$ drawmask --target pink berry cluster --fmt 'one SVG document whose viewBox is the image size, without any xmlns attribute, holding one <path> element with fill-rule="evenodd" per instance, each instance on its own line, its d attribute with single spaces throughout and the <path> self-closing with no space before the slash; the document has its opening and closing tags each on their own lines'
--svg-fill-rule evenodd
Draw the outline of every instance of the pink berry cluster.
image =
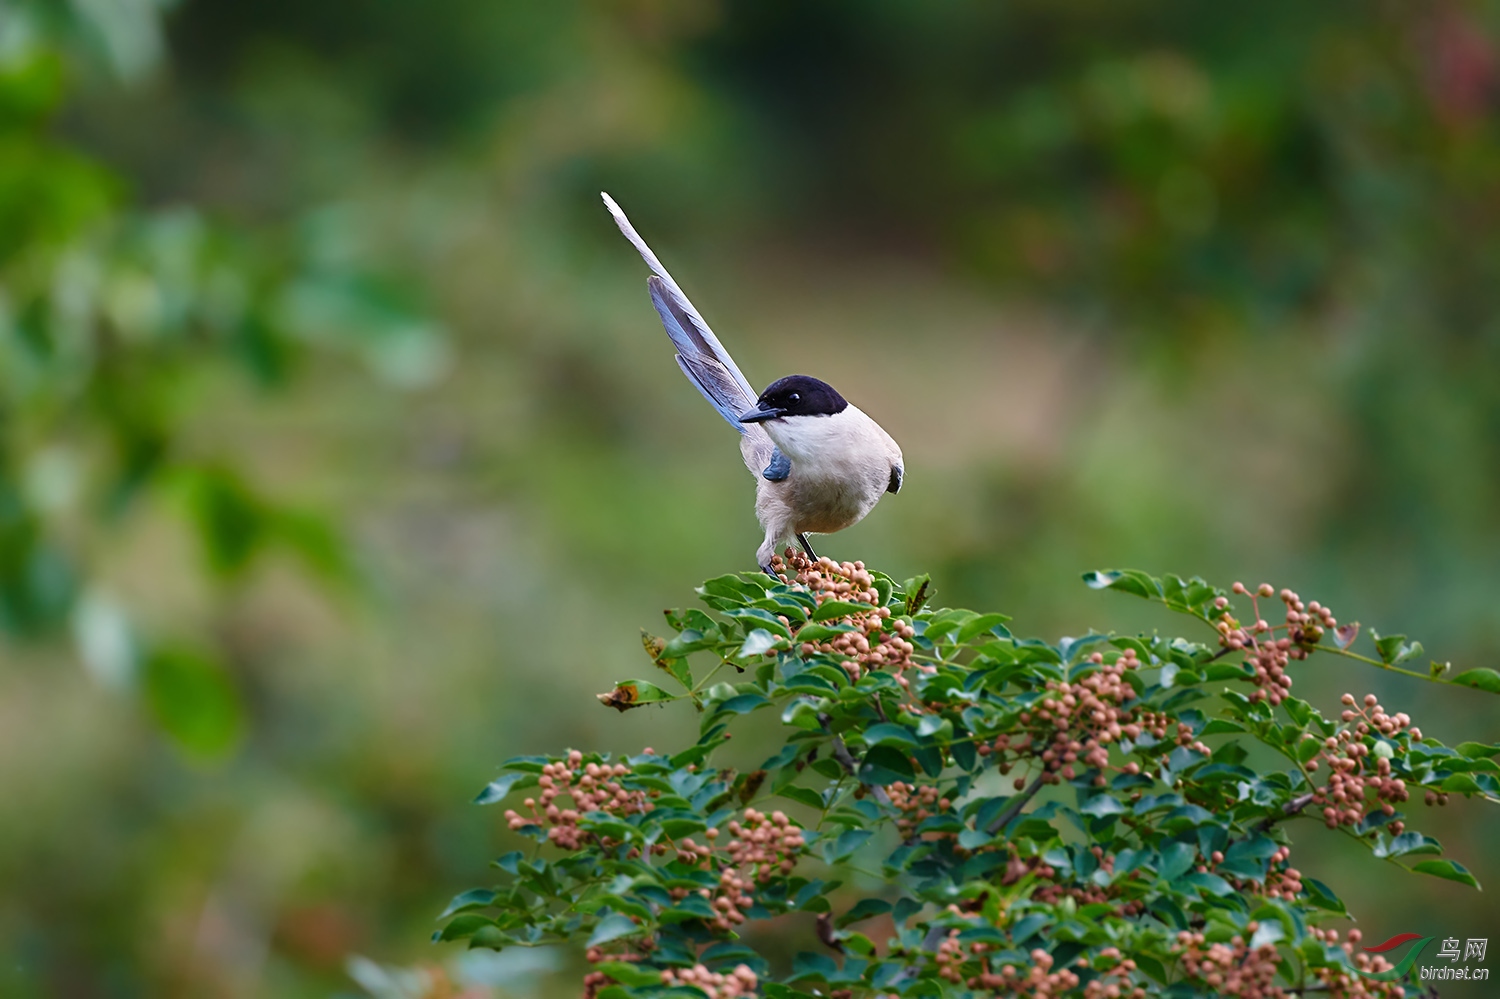
<svg viewBox="0 0 1500 999">
<path fill-rule="evenodd" d="M 1040 947 L 1030 952 L 1031 963 L 1021 968 L 1010 962 L 993 969 L 988 953 L 995 948 L 983 942 L 976 942 L 967 950 L 958 938 L 959 929 L 951 929 L 933 957 L 939 977 L 953 983 L 1018 999 L 1048 999 L 1065 994 L 1079 986 L 1079 973 L 1065 967 L 1054 970 L 1055 958 Z M 1085 999 L 1146 999 L 1146 989 L 1130 985 L 1129 976 L 1136 966 L 1132 960 L 1121 961 L 1118 949 L 1109 948 L 1098 956 L 1111 966 L 1084 988 Z M 969 973 L 967 966 L 977 962 L 977 972 Z M 1087 957 L 1080 957 L 1078 964 L 1087 965 Z"/>
<path fill-rule="evenodd" d="M 1047 680 L 1046 689 L 1050 694 L 1033 709 L 1021 712 L 1017 720 L 1029 730 L 1016 735 L 1000 734 L 991 746 L 981 747 L 981 753 L 1014 753 L 1018 758 L 1039 756 L 1044 768 L 1044 782 L 1054 784 L 1075 778 L 1079 763 L 1102 771 L 1108 769 L 1108 745 L 1123 739 L 1135 740 L 1148 731 L 1159 739 L 1167 737 L 1169 717 L 1123 705 L 1135 697 L 1134 689 L 1125 679 L 1127 672 L 1142 667 L 1134 649 L 1128 649 L 1106 664 L 1102 653 L 1094 653 L 1089 660 L 1099 668 L 1077 682 Z M 1191 728 L 1179 727 L 1179 742 L 1208 750 L 1192 740 Z M 1119 769 L 1138 774 L 1139 764 L 1131 761 Z M 1016 760 L 1008 760 L 998 765 L 1002 774 L 1008 773 Z M 1107 782 L 1102 772 L 1094 780 L 1101 787 Z M 1025 787 L 1026 777 L 1017 777 L 1015 787 Z M 1037 746 L 1046 747 L 1036 754 Z"/>
<path fill-rule="evenodd" d="M 768 814 L 746 808 L 744 822 L 732 821 L 725 827 L 731 836 L 720 852 L 711 847 L 686 838 L 676 844 L 677 858 L 680 863 L 713 866 L 721 855 L 727 862 L 719 874 L 719 883 L 715 889 L 699 888 L 697 893 L 709 903 L 715 914 L 707 923 L 715 929 L 725 933 L 746 920 L 744 913 L 754 902 L 753 892 L 757 882 L 766 883 L 776 876 L 788 876 L 794 868 L 798 855 L 805 845 L 804 833 L 781 811 Z M 674 888 L 670 893 L 674 899 L 686 898 L 689 888 Z M 709 829 L 704 835 L 711 843 L 720 837 L 719 829 Z"/>
<path fill-rule="evenodd" d="M 710 926 L 722 932 L 727 932 L 746 920 L 744 913 L 754 902 L 753 894 L 754 880 L 735 867 L 726 867 L 721 871 L 717 889 L 703 888 L 697 889 L 697 894 L 709 903 L 714 912 L 713 917 L 707 921 Z M 689 894 L 690 889 L 683 887 L 669 889 L 669 895 L 675 900 L 681 900 Z"/>
<path fill-rule="evenodd" d="M 1002 887 L 1011 885 L 1032 872 L 1042 879 L 1054 879 L 1057 873 L 1055 869 L 1042 860 L 1040 856 L 1021 857 L 1013 844 L 1007 844 L 1009 858 L 1001 881 Z"/>
<path fill-rule="evenodd" d="M 1331 999 L 1400 999 L 1405 994 L 1402 986 L 1396 982 L 1373 981 L 1351 973 L 1335 965 L 1321 968 L 1312 969 L 1312 973 L 1326 989 Z M 1311 928 L 1310 934 L 1325 944 L 1340 947 L 1359 972 L 1378 973 L 1391 970 L 1392 964 L 1379 955 L 1372 955 L 1361 950 L 1356 953 L 1355 946 L 1363 938 L 1359 929 L 1350 929 L 1346 940 L 1340 944 L 1338 930 Z"/>
<path fill-rule="evenodd" d="M 1069 897 L 1080 906 L 1094 904 L 1109 904 L 1115 901 L 1121 885 L 1117 884 L 1105 888 L 1091 883 L 1073 884 L 1056 883 L 1057 870 L 1036 858 L 1024 860 L 1013 854 L 1002 877 L 1002 885 L 1012 884 L 1029 871 L 1035 873 L 1042 882 L 1030 894 L 1034 901 L 1056 905 Z M 1144 911 L 1145 903 L 1139 900 L 1131 900 L 1114 905 L 1114 915 L 1129 917 Z M 1104 871 L 1113 873 L 1115 856 L 1106 852 L 1100 845 L 1094 845 L 1090 849 Z"/>
<path fill-rule="evenodd" d="M 903 839 L 912 837 L 922 822 L 935 813 L 947 811 L 951 806 L 951 799 L 942 796 L 937 787 L 929 785 L 915 785 L 897 780 L 885 788 L 893 806 L 903 813 L 896 821 L 897 829 Z"/>
<path fill-rule="evenodd" d="M 1262 886 L 1249 879 L 1243 879 L 1227 874 L 1220 874 L 1235 890 L 1249 894 L 1262 894 L 1269 897 L 1293 901 L 1302 891 L 1301 873 L 1297 869 L 1287 866 L 1290 850 L 1288 846 L 1281 846 L 1269 859 L 1269 867 Z M 1224 854 L 1217 850 L 1212 852 L 1207 863 L 1196 865 L 1200 873 L 1216 872 L 1217 865 L 1223 862 Z"/>
<path fill-rule="evenodd" d="M 632 772 L 623 763 L 603 764 L 591 761 L 585 764 L 581 752 L 574 750 L 564 759 L 545 764 L 539 779 L 540 799 L 528 797 L 523 803 L 532 815 L 526 816 L 509 809 L 504 814 L 510 829 L 515 830 L 534 824 L 547 826 L 548 841 L 564 849 L 577 850 L 584 844 L 590 835 L 580 829 L 577 822 L 588 811 L 601 811 L 620 816 L 650 811 L 653 807 L 645 791 L 628 791 L 618 781 Z M 573 807 L 563 808 L 556 800 L 565 796 L 571 800 Z"/>
<path fill-rule="evenodd" d="M 741 964 L 728 973 L 714 973 L 701 963 L 690 968 L 680 969 L 667 969 L 662 972 L 663 983 L 694 986 L 706 993 L 709 999 L 737 999 L 742 996 L 753 995 L 758 987 L 758 977 L 747 965 Z"/>
<path fill-rule="evenodd" d="M 832 600 L 868 605 L 870 609 L 845 615 L 832 622 L 852 625 L 857 630 L 843 633 L 823 642 L 802 642 L 801 651 L 804 657 L 822 651 L 839 657 L 851 680 L 858 680 L 867 670 L 888 667 L 896 672 L 903 687 L 910 684 L 900 673 L 910 666 L 915 647 L 910 640 L 916 633 L 911 625 L 900 620 L 891 620 L 891 609 L 882 606 L 872 577 L 862 561 L 837 563 L 826 557 L 814 561 L 789 547 L 783 556 L 772 556 L 772 566 L 784 583 L 806 586 L 819 606 Z"/>
<path fill-rule="evenodd" d="M 1285 992 L 1274 984 L 1279 959 L 1276 948 L 1269 943 L 1251 951 L 1244 936 L 1235 936 L 1227 943 L 1206 943 L 1203 932 L 1181 931 L 1177 937 L 1179 959 L 1186 974 L 1207 984 L 1215 994 L 1240 999 L 1281 999 Z M 1259 926 L 1252 921 L 1246 925 L 1246 933 L 1253 935 Z"/>
<path fill-rule="evenodd" d="M 1232 587 L 1233 593 L 1250 596 L 1256 619 L 1247 626 L 1242 624 L 1229 613 L 1224 613 L 1216 622 L 1221 646 L 1234 651 L 1250 650 L 1256 688 L 1251 700 L 1265 700 L 1274 705 L 1280 704 L 1292 686 L 1292 680 L 1285 670 L 1291 660 L 1305 659 L 1311 649 L 1319 643 L 1327 630 L 1337 629 L 1338 623 L 1331 610 L 1314 601 L 1305 604 L 1298 594 L 1286 587 L 1278 591 L 1269 583 L 1263 583 L 1253 591 L 1238 581 Z M 1273 625 L 1260 614 L 1259 599 L 1278 596 L 1285 606 L 1284 623 Z M 1214 603 L 1218 609 L 1227 611 L 1228 599 L 1219 596 Z"/>
<path fill-rule="evenodd" d="M 787 815 L 779 810 L 768 815 L 748 807 L 744 812 L 745 822 L 731 821 L 727 827 L 732 837 L 724 849 L 731 861 L 743 868 L 755 870 L 758 881 L 765 883 L 778 873 L 784 876 L 790 873 L 795 865 L 797 856 L 805 845 L 803 831 L 791 823 Z"/>
<path fill-rule="evenodd" d="M 596 946 L 586 950 L 586 960 L 591 964 L 598 964 L 605 961 L 635 963 L 645 960 L 647 954 L 628 951 L 615 953 L 608 953 Z M 583 980 L 582 999 L 592 999 L 605 987 L 618 984 L 617 980 L 600 971 L 593 971 L 586 974 Z M 652 941 L 646 940 L 641 943 L 642 950 L 655 949 Z"/>
<path fill-rule="evenodd" d="M 1410 727 L 1410 719 L 1405 713 L 1387 714 L 1374 694 L 1367 694 L 1361 706 L 1351 693 L 1341 698 L 1346 707 L 1340 718 L 1348 727 L 1325 739 L 1323 749 L 1306 764 L 1307 770 L 1314 773 L 1326 764 L 1330 773 L 1328 782 L 1314 792 L 1312 803 L 1322 806 L 1322 813 L 1327 827 L 1354 826 L 1363 820 L 1367 794 L 1373 794 L 1386 815 L 1392 815 L 1397 804 L 1410 798 L 1405 781 L 1392 775 L 1390 758 L 1373 753 L 1364 740 L 1374 732 L 1391 737 Z M 1404 830 L 1403 822 L 1390 822 L 1391 831 L 1399 835 Z M 1411 736 L 1420 740 L 1420 729 L 1411 729 Z"/>
</svg>

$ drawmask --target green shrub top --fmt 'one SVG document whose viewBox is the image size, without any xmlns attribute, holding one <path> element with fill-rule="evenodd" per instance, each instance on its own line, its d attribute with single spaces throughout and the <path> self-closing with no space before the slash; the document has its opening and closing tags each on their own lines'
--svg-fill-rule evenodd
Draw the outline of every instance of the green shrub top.
<svg viewBox="0 0 1500 999">
<path fill-rule="evenodd" d="M 1500 674 L 1409 669 L 1421 644 L 1372 632 L 1374 656 L 1353 651 L 1360 628 L 1296 593 L 1126 572 L 1089 573 L 1088 585 L 1145 596 L 1193 619 L 1197 637 L 1093 635 L 1051 643 L 1014 637 L 1003 614 L 930 607 L 927 577 L 896 582 L 857 563 L 812 562 L 788 551 L 780 584 L 763 575 L 722 575 L 698 589 L 706 608 L 667 612 L 675 635 L 644 641 L 659 675 L 621 683 L 599 699 L 617 709 L 688 701 L 702 716 L 696 743 L 619 758 L 578 752 L 513 758 L 477 801 L 506 802 L 509 829 L 536 845 L 498 858 L 499 885 L 458 895 L 437 938 L 496 948 L 570 942 L 585 946 L 593 969 L 583 984 L 587 999 L 834 995 L 932 996 L 978 991 L 1020 996 L 1286 996 L 1313 990 L 1348 996 L 1400 996 L 1410 957 L 1396 968 L 1323 924 L 1349 914 L 1327 885 L 1293 865 L 1289 820 L 1315 818 L 1394 866 L 1479 887 L 1467 870 L 1408 822 L 1401 808 L 1414 792 L 1442 804 L 1454 793 L 1500 801 L 1499 745 L 1445 746 L 1372 696 L 1345 695 L 1331 716 L 1291 693 L 1296 665 L 1312 654 L 1334 655 L 1434 681 L 1500 693 Z M 778 712 L 786 734 L 782 748 L 749 773 L 714 764 L 737 718 L 758 711 Z M 772 967 L 751 924 L 796 914 L 782 932 L 803 933 L 806 944 L 787 967 Z M 1256 743 L 1270 750 L 1276 766 L 1247 766 Z"/>
</svg>

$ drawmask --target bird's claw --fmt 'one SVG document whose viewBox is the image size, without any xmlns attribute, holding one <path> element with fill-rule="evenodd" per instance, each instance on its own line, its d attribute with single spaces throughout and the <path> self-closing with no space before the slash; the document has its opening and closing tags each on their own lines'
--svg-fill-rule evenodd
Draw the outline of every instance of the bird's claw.
<svg viewBox="0 0 1500 999">
<path fill-rule="evenodd" d="M 809 559 L 817 561 L 817 557 L 805 535 L 800 533 L 796 535 L 797 541 Z"/>
</svg>

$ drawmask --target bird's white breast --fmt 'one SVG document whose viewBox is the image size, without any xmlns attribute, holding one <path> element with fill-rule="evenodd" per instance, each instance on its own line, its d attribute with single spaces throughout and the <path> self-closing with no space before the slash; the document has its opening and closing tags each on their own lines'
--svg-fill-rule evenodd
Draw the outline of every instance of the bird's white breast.
<svg viewBox="0 0 1500 999">
<path fill-rule="evenodd" d="M 890 483 L 892 467 L 901 465 L 900 449 L 881 427 L 856 407 L 850 404 L 840 413 L 823 416 L 796 416 L 767 421 L 763 426 L 774 443 L 791 462 L 793 469 L 783 488 L 794 510 L 798 532 L 827 533 L 843 529 L 860 520 L 876 505 Z"/>
</svg>

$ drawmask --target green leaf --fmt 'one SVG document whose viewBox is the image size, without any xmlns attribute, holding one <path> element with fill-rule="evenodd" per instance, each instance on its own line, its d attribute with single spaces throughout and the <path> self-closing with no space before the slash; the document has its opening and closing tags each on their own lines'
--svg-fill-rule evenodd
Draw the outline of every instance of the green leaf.
<svg viewBox="0 0 1500 999">
<path fill-rule="evenodd" d="M 994 613 L 989 613 L 977 616 L 961 626 L 954 636 L 954 641 L 959 644 L 964 644 L 980 634 L 991 632 L 997 625 L 1002 625 L 1011 620 L 1009 615 Z"/>
<path fill-rule="evenodd" d="M 803 786 L 790 785 L 775 792 L 780 796 L 800 803 L 819 810 L 823 808 L 823 798 L 816 792 Z"/>
<path fill-rule="evenodd" d="M 932 714 L 923 714 L 920 719 L 917 726 L 917 735 L 925 739 L 931 738 L 935 736 L 945 740 L 951 736 L 953 731 L 952 722 L 940 715 Z"/>
<path fill-rule="evenodd" d="M 459 912 L 489 906 L 497 895 L 494 891 L 483 889 L 474 889 L 461 893 L 455 897 L 437 918 L 444 919 Z"/>
<path fill-rule="evenodd" d="M 270 527 L 270 511 L 260 498 L 255 496 L 237 473 L 224 468 L 198 468 L 184 472 L 183 480 L 189 515 L 195 523 L 209 568 L 217 575 L 231 577 L 241 574 L 256 553 L 264 546 Z"/>
<path fill-rule="evenodd" d="M 1313 714 L 1313 708 L 1307 702 L 1295 697 L 1287 697 L 1281 705 L 1298 727 L 1305 728 L 1308 724 Z"/>
<path fill-rule="evenodd" d="M 1403 645 L 1399 648 L 1393 661 L 1393 664 L 1400 664 L 1418 656 L 1422 654 L 1424 650 L 1421 641 L 1414 641 L 1410 643 Z"/>
<path fill-rule="evenodd" d="M 892 907 L 890 903 L 880 899 L 868 898 L 863 899 L 843 915 L 836 920 L 836 927 L 841 928 L 891 911 Z"/>
<path fill-rule="evenodd" d="M 742 646 L 734 658 L 742 659 L 763 655 L 775 649 L 787 641 L 762 628 L 755 628 L 747 636 Z"/>
<path fill-rule="evenodd" d="M 533 784 L 536 782 L 533 774 L 516 772 L 504 775 L 487 785 L 474 799 L 473 804 L 485 805 L 495 803 L 504 799 L 519 782 L 526 780 Z"/>
<path fill-rule="evenodd" d="M 848 829 L 840 834 L 835 840 L 825 841 L 824 856 L 825 861 L 831 864 L 840 862 L 848 857 L 874 835 L 873 831 L 866 829 Z"/>
<path fill-rule="evenodd" d="M 178 647 L 165 647 L 156 650 L 147 657 L 144 668 L 144 692 L 146 704 L 162 730 L 189 755 L 206 758 L 218 758 L 228 755 L 240 741 L 245 723 L 239 694 L 228 673 L 216 660 L 201 652 Z"/>
<path fill-rule="evenodd" d="M 713 595 L 743 602 L 765 598 L 766 588 L 758 582 L 753 583 L 738 575 L 726 574 L 706 581 L 697 591 L 701 595 Z M 775 582 L 766 576 L 767 584 Z"/>
<path fill-rule="evenodd" d="M 736 620 L 746 629 L 760 628 L 785 638 L 792 637 L 789 628 L 772 612 L 761 607 L 754 607 L 725 612 L 727 616 Z M 777 612 L 784 614 L 785 610 Z"/>
<path fill-rule="evenodd" d="M 1451 683 L 1483 690 L 1492 693 L 1500 693 L 1500 673 L 1488 668 L 1478 668 L 1465 671 L 1451 678 Z"/>
<path fill-rule="evenodd" d="M 783 724 L 807 730 L 818 730 L 821 726 L 818 718 L 819 710 L 817 704 L 805 697 L 800 697 L 789 704 L 782 712 L 781 719 Z"/>
<path fill-rule="evenodd" d="M 457 915 L 437 934 L 435 939 L 442 941 L 450 941 L 469 937 L 482 930 L 496 926 L 495 920 L 489 917 L 470 912 Z"/>
<path fill-rule="evenodd" d="M 1406 643 L 1406 635 L 1392 635 L 1382 636 L 1372 628 L 1370 633 L 1378 654 L 1382 661 L 1388 664 L 1395 665 L 1408 660 L 1422 653 L 1423 648 L 1420 642 Z"/>
<path fill-rule="evenodd" d="M 1449 776 L 1440 784 L 1440 789 L 1445 792 L 1453 792 L 1469 794 L 1483 793 L 1483 790 L 1473 777 L 1466 773 L 1457 773 Z"/>
<path fill-rule="evenodd" d="M 1460 754 L 1470 759 L 1485 758 L 1491 757 L 1500 752 L 1500 745 L 1493 745 L 1470 741 L 1460 742 L 1456 748 Z"/>
<path fill-rule="evenodd" d="M 1271 919 L 1261 920 L 1247 947 L 1253 952 L 1264 946 L 1274 944 L 1283 939 L 1285 932 L 1281 922 Z"/>
<path fill-rule="evenodd" d="M 1184 880 L 1218 897 L 1225 897 L 1235 893 L 1235 889 L 1224 879 L 1212 873 L 1203 873 L 1194 871 L 1185 875 Z"/>
<path fill-rule="evenodd" d="M 662 659 L 679 659 L 684 658 L 694 652 L 714 647 L 721 639 L 717 633 L 705 634 L 696 630 L 689 629 L 680 633 L 669 640 L 661 653 Z"/>
<path fill-rule="evenodd" d="M 638 926 L 630 917 L 617 913 L 613 913 L 600 920 L 587 942 L 587 946 L 594 947 L 641 931 L 642 927 Z"/>
<path fill-rule="evenodd" d="M 846 624 L 831 625 L 818 623 L 804 625 L 797 632 L 795 637 L 797 642 L 809 642 L 814 643 L 826 641 L 839 635 L 857 630 L 854 626 Z"/>
<path fill-rule="evenodd" d="M 1440 844 L 1434 838 L 1413 830 L 1408 830 L 1388 841 L 1380 840 L 1374 848 L 1374 855 L 1378 857 L 1395 857 L 1414 854 L 1438 854 L 1442 852 Z"/>
<path fill-rule="evenodd" d="M 1343 915 L 1348 914 L 1345 905 L 1327 885 L 1316 879 L 1304 875 L 1302 879 L 1304 889 L 1313 905 L 1323 909 Z"/>
<path fill-rule="evenodd" d="M 1158 874 L 1165 881 L 1172 881 L 1181 876 L 1192 866 L 1197 855 L 1196 846 L 1181 842 L 1174 842 L 1161 849 L 1161 858 L 1158 868 Z"/>
<path fill-rule="evenodd" d="M 1417 872 L 1462 883 L 1477 889 L 1480 887 L 1476 879 L 1462 865 L 1455 861 L 1444 859 L 1423 861 L 1414 865 L 1411 869 Z"/>
<path fill-rule="evenodd" d="M 1078 808 L 1081 813 L 1097 817 L 1104 817 L 1109 815 L 1122 814 L 1126 811 L 1125 805 L 1115 798 L 1106 794 L 1098 794 L 1089 799 Z"/>
<path fill-rule="evenodd" d="M 608 961 L 597 964 L 594 968 L 625 986 L 634 987 L 656 985 L 661 982 L 662 976 L 660 970 L 625 961 Z"/>
<path fill-rule="evenodd" d="M 872 726 L 863 733 L 868 745 L 892 745 L 912 747 L 917 745 L 917 739 L 910 730 L 903 726 L 887 722 L 883 722 Z"/>
<path fill-rule="evenodd" d="M 1400 647 L 1405 640 L 1405 635 L 1392 635 L 1382 636 L 1373 627 L 1370 633 L 1378 654 L 1382 661 L 1388 664 L 1392 663 Z"/>
<path fill-rule="evenodd" d="M 1162 595 L 1161 583 L 1150 575 L 1136 570 L 1087 571 L 1083 576 L 1084 581 L 1090 588 L 1099 589 L 1107 588 L 1133 594 L 1148 599 L 1161 599 Z"/>
<path fill-rule="evenodd" d="M 985 830 L 981 829 L 965 829 L 958 835 L 958 845 L 962 848 L 968 850 L 976 850 L 993 841 L 995 837 Z"/>
<path fill-rule="evenodd" d="M 858 772 L 859 779 L 862 783 L 874 785 L 887 785 L 896 781 L 909 781 L 914 779 L 914 771 L 907 755 L 889 746 L 880 745 L 871 748 L 860 765 Z"/>
<path fill-rule="evenodd" d="M 713 713 L 718 714 L 726 713 L 739 714 L 745 714 L 769 703 L 768 699 L 759 693 L 749 692 L 729 698 L 713 706 Z"/>
<path fill-rule="evenodd" d="M 863 603 L 838 600 L 829 600 L 819 605 L 810 617 L 813 622 L 823 622 L 833 619 L 856 614 L 868 614 L 874 609 L 871 605 Z"/>
</svg>

